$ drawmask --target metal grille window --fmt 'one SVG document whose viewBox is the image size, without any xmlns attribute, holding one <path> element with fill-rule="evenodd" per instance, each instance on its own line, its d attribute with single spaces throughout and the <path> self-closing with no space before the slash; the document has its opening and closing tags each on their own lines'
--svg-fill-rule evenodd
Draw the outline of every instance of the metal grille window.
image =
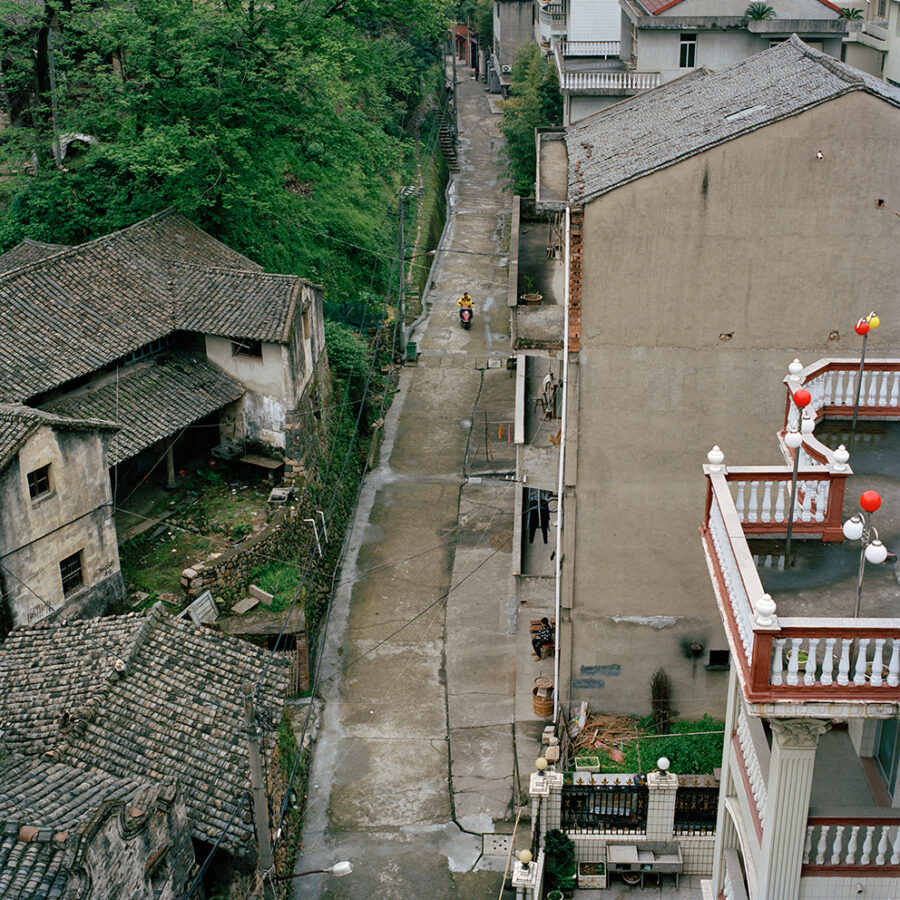
<svg viewBox="0 0 900 900">
<path fill-rule="evenodd" d="M 676 834 L 706 834 L 715 832 L 718 807 L 719 787 L 679 787 L 676 792 L 674 822 L 674 830 Z"/>
<path fill-rule="evenodd" d="M 570 833 L 602 833 L 629 834 L 644 833 L 646 829 L 648 801 L 648 789 L 646 785 L 624 786 L 601 786 L 565 785 L 562 790 L 562 829 Z"/>
<path fill-rule="evenodd" d="M 36 499 L 46 494 L 50 494 L 51 489 L 49 475 L 50 466 L 46 465 L 28 473 L 27 478 L 29 492 L 31 499 Z"/>
<path fill-rule="evenodd" d="M 67 596 L 76 591 L 83 586 L 83 575 L 81 559 L 81 551 L 80 551 L 61 561 L 60 566 L 60 571 L 62 582 L 64 596 Z"/>
<path fill-rule="evenodd" d="M 680 37 L 680 68 L 694 68 L 696 63 L 697 34 L 682 33 Z"/>
</svg>

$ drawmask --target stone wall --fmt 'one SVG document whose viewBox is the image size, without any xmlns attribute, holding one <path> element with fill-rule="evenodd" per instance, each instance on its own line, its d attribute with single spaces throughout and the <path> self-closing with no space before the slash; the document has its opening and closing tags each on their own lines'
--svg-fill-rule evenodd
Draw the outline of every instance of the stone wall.
<svg viewBox="0 0 900 900">
<path fill-rule="evenodd" d="M 327 356 L 323 351 L 316 360 L 313 372 L 294 411 L 287 414 L 285 428 L 285 457 L 284 484 L 295 485 L 304 481 L 313 451 L 323 444 L 326 435 L 332 395 L 330 372 Z"/>
</svg>

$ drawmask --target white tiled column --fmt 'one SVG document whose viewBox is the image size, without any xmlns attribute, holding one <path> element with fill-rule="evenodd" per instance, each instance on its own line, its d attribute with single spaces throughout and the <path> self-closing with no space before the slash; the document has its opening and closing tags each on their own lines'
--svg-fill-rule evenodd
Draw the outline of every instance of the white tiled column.
<svg viewBox="0 0 900 900">
<path fill-rule="evenodd" d="M 661 772 L 652 772 L 647 774 L 648 792 L 648 811 L 646 831 L 648 841 L 672 841 L 674 832 L 674 824 L 675 802 L 678 785 L 677 775 Z"/>
<path fill-rule="evenodd" d="M 814 719 L 770 720 L 772 735 L 772 745 L 757 895 L 768 900 L 795 900 L 799 893 L 799 883 L 816 749 L 820 738 L 830 727 L 830 722 Z"/>
<path fill-rule="evenodd" d="M 560 828 L 561 821 L 561 794 L 563 783 L 563 774 L 555 771 L 545 771 L 544 773 L 536 772 L 531 775 L 530 779 L 529 794 L 532 800 L 532 821 L 538 822 L 538 804 L 540 799 L 539 825 L 542 837 L 549 830 Z"/>
</svg>

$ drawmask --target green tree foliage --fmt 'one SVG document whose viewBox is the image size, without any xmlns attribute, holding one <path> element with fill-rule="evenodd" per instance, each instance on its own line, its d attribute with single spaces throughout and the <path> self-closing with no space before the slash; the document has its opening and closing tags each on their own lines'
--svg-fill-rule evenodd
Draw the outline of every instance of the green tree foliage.
<svg viewBox="0 0 900 900">
<path fill-rule="evenodd" d="M 331 369 L 336 378 L 346 386 L 349 398 L 353 402 L 359 401 L 363 395 L 371 352 L 367 343 L 351 328 L 337 322 L 325 320 L 325 339 Z"/>
<path fill-rule="evenodd" d="M 0 134 L 0 156 L 10 174 L 0 192 L 0 249 L 26 237 L 64 243 L 81 241 L 127 225 L 170 204 L 271 270 L 296 272 L 323 283 L 331 296 L 353 296 L 360 285 L 382 287 L 387 261 L 372 281 L 373 252 L 392 244 L 397 175 L 411 151 L 404 127 L 421 98 L 425 73 L 436 59 L 446 23 L 442 0 L 277 0 L 210 3 L 181 0 L 106 0 L 102 3 L 48 3 L 46 13 L 23 15 L 23 3 L 0 0 L 0 38 L 4 61 L 0 88 L 14 125 Z M 52 23 L 60 133 L 90 134 L 99 141 L 57 169 L 53 166 L 47 45 Z"/>
<path fill-rule="evenodd" d="M 839 18 L 851 20 L 859 20 L 863 19 L 863 12 L 860 8 L 842 7 L 839 11 Z"/>
<path fill-rule="evenodd" d="M 478 35 L 483 49 L 490 49 L 493 44 L 493 0 L 466 0 L 460 6 L 460 21 L 467 22 L 472 30 Z"/>
<path fill-rule="evenodd" d="M 512 74 L 511 97 L 502 103 L 502 115 L 501 129 L 505 137 L 510 175 L 516 192 L 525 196 L 533 194 L 536 160 L 534 128 L 541 126 L 556 126 L 562 123 L 562 98 L 558 85 L 556 70 L 550 61 L 544 57 L 536 44 L 532 43 L 520 47 L 514 59 Z"/>
<path fill-rule="evenodd" d="M 751 2 L 745 10 L 744 17 L 749 20 L 767 20 L 776 17 L 776 13 L 775 9 L 764 2 Z"/>
</svg>

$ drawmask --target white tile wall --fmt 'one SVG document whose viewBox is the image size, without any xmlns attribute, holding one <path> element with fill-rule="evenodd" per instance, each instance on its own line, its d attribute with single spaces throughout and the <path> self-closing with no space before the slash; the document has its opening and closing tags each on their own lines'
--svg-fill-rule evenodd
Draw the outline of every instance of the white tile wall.
<svg viewBox="0 0 900 900">
<path fill-rule="evenodd" d="M 567 40 L 572 41 L 620 41 L 621 11 L 617 0 L 571 0 L 567 25 Z"/>
<path fill-rule="evenodd" d="M 715 835 L 705 835 L 703 836 L 679 837 L 677 842 L 681 845 L 684 861 L 684 874 L 709 876 L 712 871 Z M 609 840 L 619 842 L 626 840 L 638 843 L 647 840 L 644 835 L 625 836 L 621 835 L 569 835 L 575 847 L 576 860 L 580 862 L 606 862 L 606 845 Z M 900 900 L 900 893 L 896 899 Z"/>
</svg>

